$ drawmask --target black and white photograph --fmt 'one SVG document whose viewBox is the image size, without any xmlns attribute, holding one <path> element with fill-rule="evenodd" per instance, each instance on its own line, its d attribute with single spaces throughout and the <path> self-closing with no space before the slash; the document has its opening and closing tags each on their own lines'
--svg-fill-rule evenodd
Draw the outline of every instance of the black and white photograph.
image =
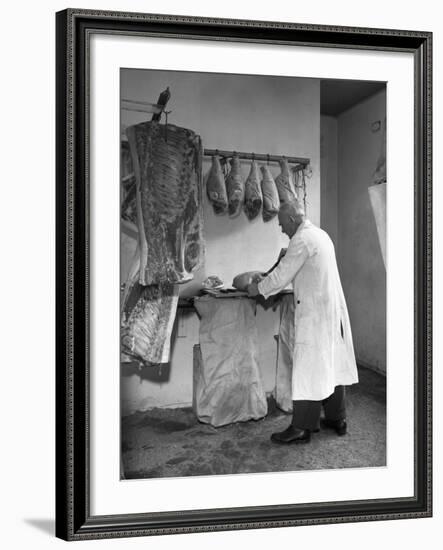
<svg viewBox="0 0 443 550">
<path fill-rule="evenodd" d="M 387 132 L 386 82 L 240 74 L 120 68 L 120 356 L 120 480 L 290 472 L 349 468 L 383 468 L 387 465 L 386 387 L 389 376 L 386 346 L 386 278 L 390 260 L 386 256 Z"/>
<path fill-rule="evenodd" d="M 64 540 L 191 533 L 429 517 L 432 513 L 431 400 L 431 161 L 432 35 L 425 31 L 300 24 L 270 21 L 69 9 L 57 14 L 57 332 L 57 535 Z"/>
</svg>

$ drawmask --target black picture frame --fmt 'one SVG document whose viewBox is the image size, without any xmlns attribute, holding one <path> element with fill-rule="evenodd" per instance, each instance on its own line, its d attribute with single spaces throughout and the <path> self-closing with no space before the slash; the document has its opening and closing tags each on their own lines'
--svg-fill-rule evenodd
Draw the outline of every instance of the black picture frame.
<svg viewBox="0 0 443 550">
<path fill-rule="evenodd" d="M 259 528 L 428 517 L 432 515 L 432 416 L 431 412 L 432 302 L 432 198 L 431 194 L 432 84 L 432 32 L 323 26 L 291 23 L 237 20 L 150 14 L 69 9 L 56 14 L 56 296 L 56 536 L 70 540 Z M 415 384 L 414 400 L 415 416 L 414 497 L 288 505 L 264 505 L 249 507 L 104 516 L 91 516 L 89 501 L 89 267 L 89 40 L 93 33 L 158 36 L 233 41 L 406 52 L 414 54 L 415 156 L 415 197 L 414 212 L 415 234 L 414 270 L 415 282 L 414 312 Z"/>
</svg>

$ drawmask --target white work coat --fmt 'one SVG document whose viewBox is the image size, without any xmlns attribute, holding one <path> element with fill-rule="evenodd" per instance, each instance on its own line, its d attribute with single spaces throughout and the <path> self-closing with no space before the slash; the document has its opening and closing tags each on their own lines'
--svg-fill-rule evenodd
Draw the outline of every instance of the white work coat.
<svg viewBox="0 0 443 550">
<path fill-rule="evenodd" d="M 258 291 L 266 298 L 279 292 L 292 282 L 294 297 L 294 335 L 292 381 L 292 400 L 323 400 L 332 394 L 336 385 L 348 385 L 358 382 L 358 377 L 348 313 L 338 271 L 333 244 L 327 233 L 312 224 L 309 220 L 305 220 L 299 227 L 289 243 L 286 254 L 274 270 L 258 284 Z"/>
</svg>

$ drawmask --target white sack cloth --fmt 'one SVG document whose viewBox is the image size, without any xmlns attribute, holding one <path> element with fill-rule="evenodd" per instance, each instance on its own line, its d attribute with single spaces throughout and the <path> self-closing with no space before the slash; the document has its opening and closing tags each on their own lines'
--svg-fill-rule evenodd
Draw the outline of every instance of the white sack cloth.
<svg viewBox="0 0 443 550">
<path fill-rule="evenodd" d="M 292 293 L 282 296 L 280 304 L 280 321 L 278 339 L 277 364 L 276 373 L 276 382 L 274 395 L 277 406 L 285 412 L 292 412 L 293 405 L 292 400 L 292 392 L 291 388 L 294 336 L 294 301 Z"/>
<path fill-rule="evenodd" d="M 327 233 L 312 224 L 309 220 L 305 220 L 298 228 L 295 234 L 291 239 L 286 254 L 275 269 L 257 285 L 259 292 L 266 298 L 281 291 L 292 280 L 295 307 L 294 314 L 294 333 L 292 395 L 292 400 L 323 400 L 331 395 L 337 385 L 350 385 L 358 382 L 358 377 L 349 318 L 336 262 L 334 246 Z"/>
<path fill-rule="evenodd" d="M 247 298 L 224 299 L 205 296 L 194 300 L 194 306 L 201 317 L 199 338 L 202 358 L 202 364 L 198 376 L 194 375 L 194 402 L 194 411 L 201 422 L 208 423 L 216 427 L 236 422 L 262 418 L 267 414 L 267 403 L 258 365 L 258 339 L 255 312 L 256 302 Z"/>
</svg>

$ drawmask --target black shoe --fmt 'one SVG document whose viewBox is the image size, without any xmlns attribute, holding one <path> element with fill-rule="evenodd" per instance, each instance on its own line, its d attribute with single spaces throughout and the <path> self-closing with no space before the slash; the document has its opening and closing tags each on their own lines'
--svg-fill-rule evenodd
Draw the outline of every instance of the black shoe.
<svg viewBox="0 0 443 550">
<path fill-rule="evenodd" d="M 321 423 L 322 427 L 332 429 L 338 434 L 336 435 L 342 436 L 346 434 L 347 432 L 347 425 L 346 420 L 335 420 L 337 421 L 326 419 L 326 418 L 321 420 Z"/>
<path fill-rule="evenodd" d="M 309 430 L 304 430 L 293 427 L 292 423 L 287 429 L 282 432 L 274 433 L 271 436 L 271 441 L 278 444 L 307 443 L 310 441 L 311 434 Z"/>
</svg>

